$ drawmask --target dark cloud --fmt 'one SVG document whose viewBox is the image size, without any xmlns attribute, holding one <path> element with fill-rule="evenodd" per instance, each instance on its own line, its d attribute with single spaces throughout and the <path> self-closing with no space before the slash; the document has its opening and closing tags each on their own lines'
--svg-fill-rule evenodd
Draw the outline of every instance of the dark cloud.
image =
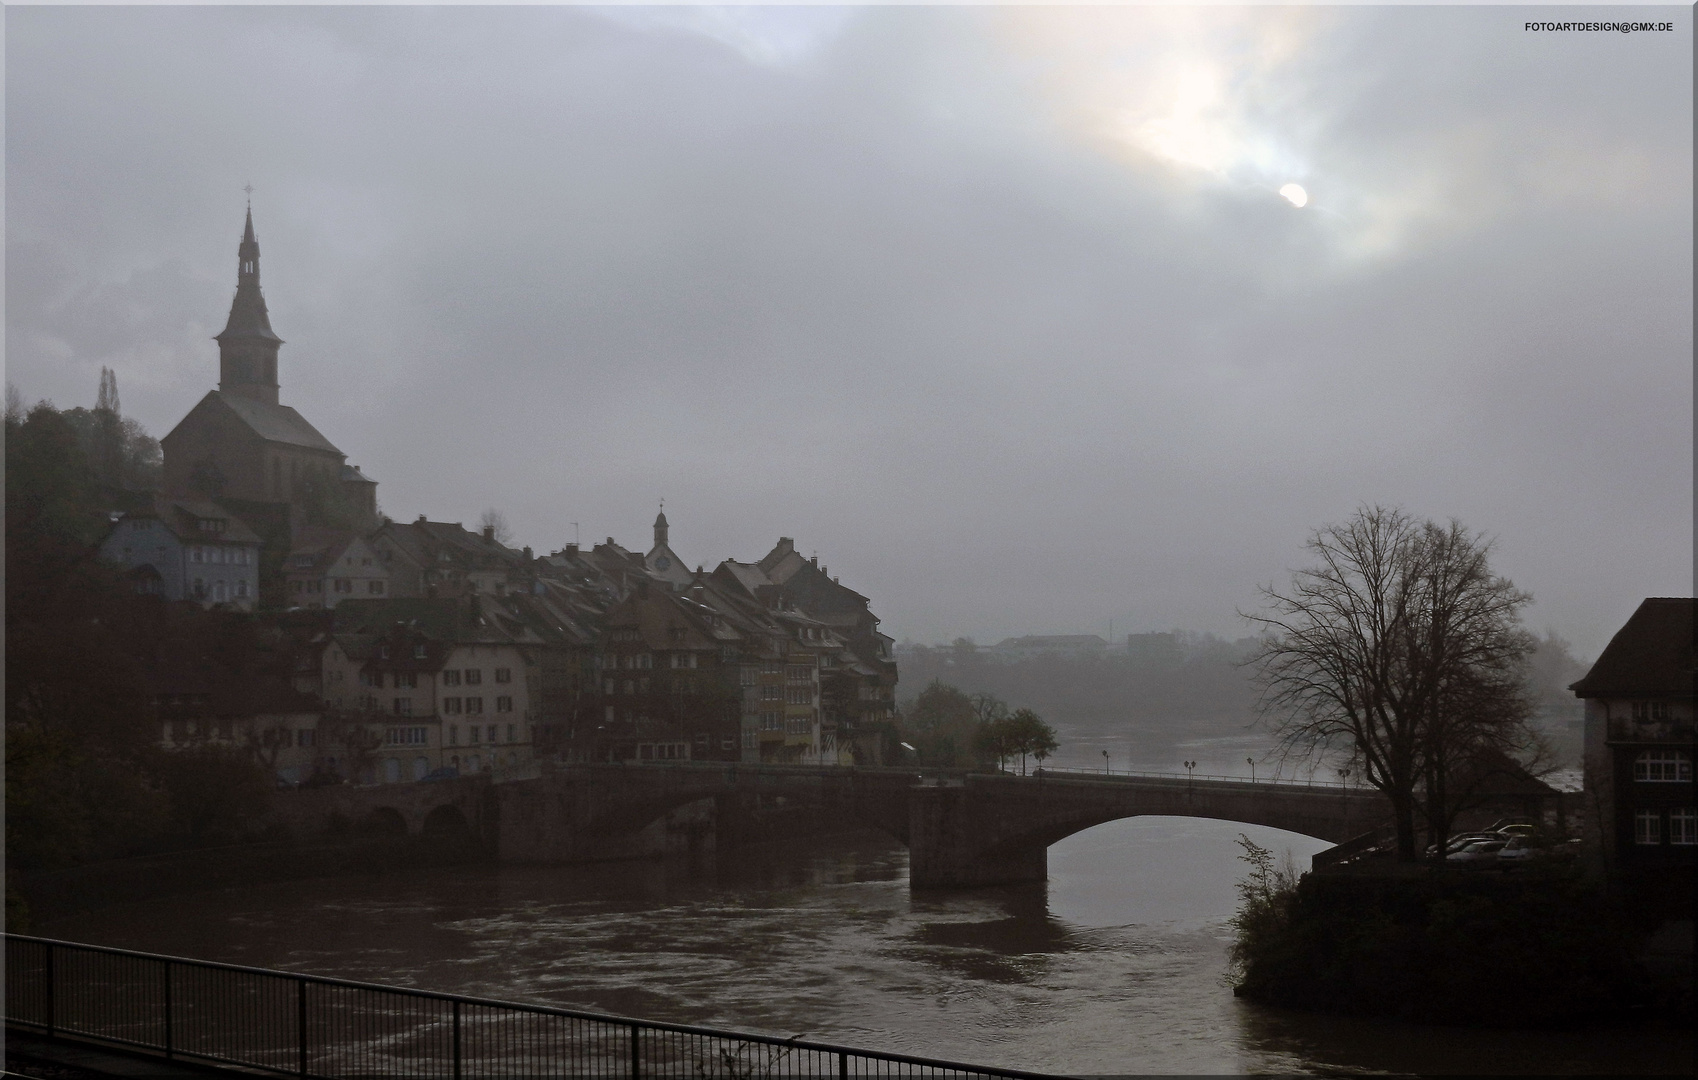
<svg viewBox="0 0 1698 1080">
<path fill-rule="evenodd" d="M 891 631 L 917 638 L 1183 626 L 1238 633 L 1234 610 L 1298 560 L 1307 529 L 1379 500 L 1500 535 L 1503 567 L 1540 598 L 1533 617 L 1596 650 L 1643 595 L 1691 591 L 1691 66 L 1687 9 L 1655 8 L 1676 35 L 1531 35 L 1520 27 L 1537 9 L 1358 9 L 1165 12 L 933 9 L 12 8 L 7 11 L 8 375 L 28 395 L 87 404 L 102 363 L 118 369 L 127 410 L 162 435 L 217 377 L 214 344 L 233 284 L 243 182 L 253 181 L 265 290 L 283 348 L 284 395 L 378 479 L 389 513 L 466 520 L 495 504 L 535 548 L 608 535 L 641 546 L 656 499 L 666 496 L 677 549 L 702 562 L 755 555 L 784 533 L 872 598 Z M 1296 178 L 1315 201 L 1297 212 L 1273 192 Z"/>
</svg>

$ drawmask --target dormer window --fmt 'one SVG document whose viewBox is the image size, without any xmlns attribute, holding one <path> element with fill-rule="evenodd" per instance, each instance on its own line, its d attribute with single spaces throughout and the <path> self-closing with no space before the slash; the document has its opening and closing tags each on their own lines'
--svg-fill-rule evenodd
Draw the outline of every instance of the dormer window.
<svg viewBox="0 0 1698 1080">
<path fill-rule="evenodd" d="M 200 531 L 211 533 L 221 533 L 225 531 L 227 526 L 227 519 L 202 518 L 197 520 L 197 526 Z"/>
</svg>

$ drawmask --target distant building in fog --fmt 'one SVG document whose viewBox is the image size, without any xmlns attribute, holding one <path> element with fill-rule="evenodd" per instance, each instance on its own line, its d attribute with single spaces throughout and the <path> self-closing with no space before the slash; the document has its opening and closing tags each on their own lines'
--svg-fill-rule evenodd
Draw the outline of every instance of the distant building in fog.
<svg viewBox="0 0 1698 1080">
<path fill-rule="evenodd" d="M 1108 649 L 1108 642 L 1098 635 L 1031 635 L 1006 639 L 982 651 L 989 657 L 999 660 L 1019 661 L 1042 656 L 1053 656 L 1071 659 L 1105 655 Z"/>
</svg>

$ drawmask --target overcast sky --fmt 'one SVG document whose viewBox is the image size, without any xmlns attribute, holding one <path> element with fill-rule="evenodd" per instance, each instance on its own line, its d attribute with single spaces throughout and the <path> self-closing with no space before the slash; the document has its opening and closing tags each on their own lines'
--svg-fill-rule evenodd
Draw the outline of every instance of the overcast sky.
<svg viewBox="0 0 1698 1080">
<path fill-rule="evenodd" d="M 864 595 L 899 640 L 1184 628 L 1241 636 L 1259 584 L 1286 579 L 1310 530 L 1372 502 L 1462 522 L 1498 537 L 1497 567 L 1537 597 L 1528 619 L 1594 655 L 1644 595 L 1692 595 L 1692 14 L 1690 8 L 1023 9 L 1019 8 L 9 8 L 6 16 L 6 375 L 29 398 L 92 406 L 102 364 L 116 369 L 125 411 L 162 437 L 217 379 L 216 343 L 233 291 L 246 184 L 251 182 L 265 296 L 280 336 L 282 396 L 378 481 L 388 514 L 475 523 L 486 506 L 505 511 L 520 543 L 544 551 L 608 536 L 644 551 L 663 496 L 676 550 L 690 563 L 759 558 L 783 534 Z M 1528 33 L 1529 19 L 1671 19 L 1674 33 Z M 1292 182 L 1308 191 L 1302 209 L 1277 193 Z"/>
</svg>

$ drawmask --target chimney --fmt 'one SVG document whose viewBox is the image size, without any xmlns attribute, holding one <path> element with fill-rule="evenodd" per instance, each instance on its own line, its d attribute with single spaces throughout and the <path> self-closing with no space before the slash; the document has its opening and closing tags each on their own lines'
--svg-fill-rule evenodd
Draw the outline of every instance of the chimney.
<svg viewBox="0 0 1698 1080">
<path fill-rule="evenodd" d="M 421 513 L 417 519 L 417 524 L 426 524 L 427 519 L 425 514 Z"/>
<path fill-rule="evenodd" d="M 565 548 L 565 554 L 569 557 L 574 558 L 578 556 L 579 552 L 579 545 L 576 543 L 568 543 Z"/>
<path fill-rule="evenodd" d="M 494 543 L 495 533 L 495 529 L 493 525 L 484 525 L 482 532 L 483 540 L 487 543 Z"/>
</svg>

